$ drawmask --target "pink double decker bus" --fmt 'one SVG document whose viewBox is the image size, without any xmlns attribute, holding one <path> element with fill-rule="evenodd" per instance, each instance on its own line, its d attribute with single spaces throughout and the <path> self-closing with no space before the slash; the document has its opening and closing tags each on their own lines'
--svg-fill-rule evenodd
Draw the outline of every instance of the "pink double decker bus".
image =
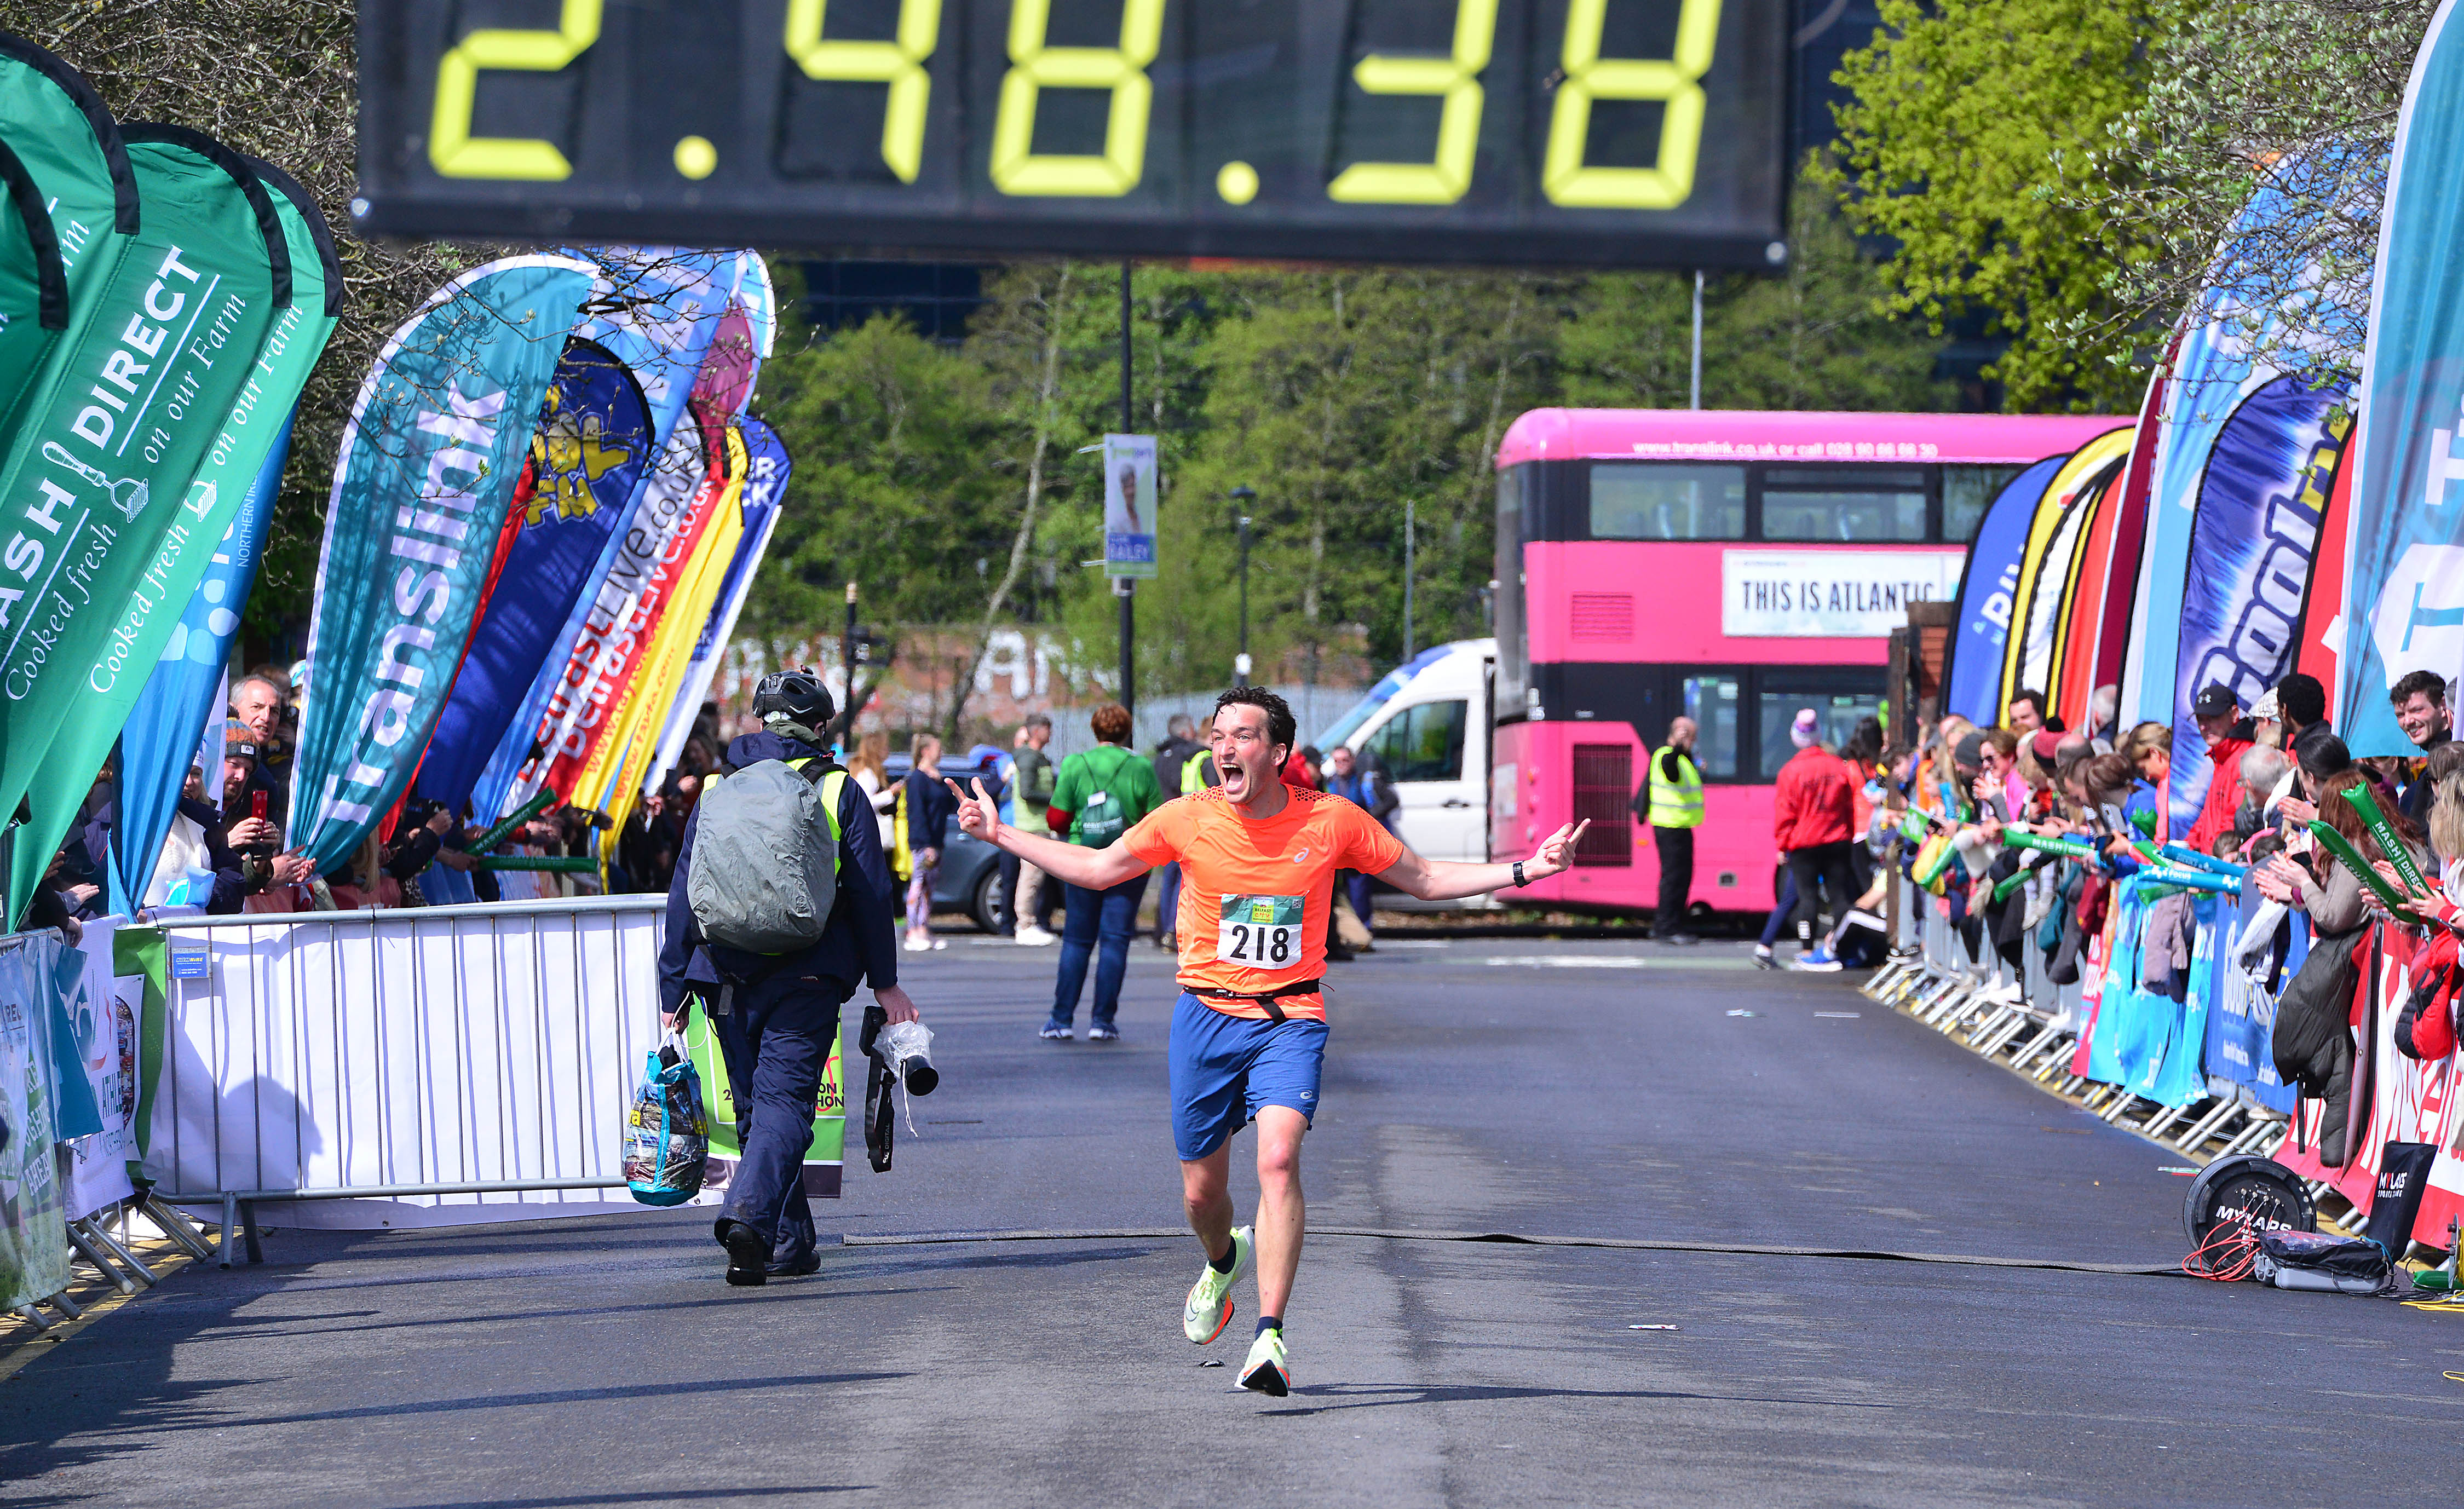
<svg viewBox="0 0 2464 1509">
<path fill-rule="evenodd" d="M 1690 910 L 1763 911 L 1774 905 L 1771 782 L 1793 750 L 1789 729 L 1799 709 L 1814 708 L 1835 746 L 1883 705 L 1889 631 L 1903 624 L 1908 602 L 1952 600 L 1976 524 L 2000 489 L 2030 463 L 2070 451 L 2113 425 L 2111 418 L 1918 414 L 1538 409 L 1519 417 L 1498 451 L 1495 729 L 1488 802 L 1492 852 L 1518 855 L 1564 821 L 1593 820 L 1573 869 L 1524 891 L 1529 899 L 1591 910 L 1647 909 L 1657 904 L 1658 862 L 1632 806 L 1648 757 L 1680 713 L 1696 720 L 1706 816 L 1698 832 Z"/>
</svg>

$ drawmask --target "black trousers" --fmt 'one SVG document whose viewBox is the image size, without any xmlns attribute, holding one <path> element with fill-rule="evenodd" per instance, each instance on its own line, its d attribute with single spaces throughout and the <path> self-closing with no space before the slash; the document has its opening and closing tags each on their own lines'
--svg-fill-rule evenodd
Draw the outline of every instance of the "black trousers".
<svg viewBox="0 0 2464 1509">
<path fill-rule="evenodd" d="M 847 991 L 836 980 L 775 975 L 737 991 L 730 1015 L 712 1018 L 737 1104 L 739 1160 L 729 1182 L 724 1215 L 750 1225 L 772 1243 L 773 1261 L 794 1264 L 816 1250 L 816 1228 L 803 1181 L 804 1156 L 811 1143 L 817 1098 Z"/>
<path fill-rule="evenodd" d="M 1652 930 L 1657 937 L 1683 931 L 1693 875 L 1695 832 L 1694 828 L 1652 827 L 1659 866 L 1658 903 Z"/>
<path fill-rule="evenodd" d="M 1844 841 L 1789 851 L 1788 861 L 1798 897 L 1796 930 L 1801 941 L 1811 939 L 1818 915 L 1818 881 L 1828 891 L 1835 917 L 1843 915 L 1859 893 L 1856 887 L 1850 860 L 1852 842 Z"/>
</svg>

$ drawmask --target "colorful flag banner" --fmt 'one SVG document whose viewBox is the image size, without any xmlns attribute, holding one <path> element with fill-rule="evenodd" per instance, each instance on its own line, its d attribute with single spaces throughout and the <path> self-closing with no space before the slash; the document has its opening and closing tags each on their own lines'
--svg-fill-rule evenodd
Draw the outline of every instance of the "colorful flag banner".
<svg viewBox="0 0 2464 1509">
<path fill-rule="evenodd" d="M 2030 523 L 2027 539 L 2021 550 L 2016 584 L 2013 593 L 2013 629 L 2003 648 L 2003 659 L 1992 724 L 2002 723 L 2011 698 L 2029 685 L 2020 678 L 2030 669 L 2032 654 L 2039 675 L 2050 649 L 2054 593 L 2039 594 L 2039 584 L 2050 578 L 2057 589 L 2067 569 L 2067 543 L 2075 542 L 2076 510 L 2095 497 L 2129 449 L 2132 432 L 2126 426 L 2097 436 L 2067 459 L 2049 483 Z"/>
<path fill-rule="evenodd" d="M 619 541 L 616 558 L 582 609 L 580 626 L 564 658 L 547 667 L 555 678 L 504 799 L 510 811 L 542 789 L 554 790 L 561 799 L 590 806 L 577 789 L 595 757 L 604 767 L 617 751 L 600 752 L 645 656 L 657 612 L 672 592 L 727 484 L 730 424 L 749 393 L 759 359 L 750 322 L 740 311 L 728 312 L 698 374 L 689 404 L 692 419 L 676 426 Z M 594 790 L 605 787 L 604 768 L 589 780 Z"/>
<path fill-rule="evenodd" d="M 499 577 L 515 587 L 491 593 L 416 777 L 419 794 L 459 810 L 505 733 L 617 529 L 640 483 L 652 445 L 647 401 L 630 369 L 601 345 L 576 338 L 564 352 L 539 428 L 530 441 L 528 490 L 517 510 L 517 530 Z"/>
<path fill-rule="evenodd" d="M 119 127 L 86 79 L 59 58 L 23 39 L 0 33 L 0 142 L 27 182 L 31 203 L 45 218 L 61 279 L 60 321 L 48 339 L 39 334 L 47 322 L 38 317 L 32 328 L 0 330 L 0 456 L 6 456 L 26 415 L 25 404 L 48 348 L 93 316 L 97 299 L 141 225 L 139 192 Z M 23 214 L 26 204 L 12 181 L 10 191 Z M 43 240 L 27 222 L 30 244 Z"/>
<path fill-rule="evenodd" d="M 617 752 L 593 805 L 606 812 L 619 830 L 640 795 L 657 753 L 662 732 L 680 694 L 693 648 L 713 612 L 727 569 L 744 539 L 742 440 L 731 429 L 730 451 L 736 466 L 702 538 L 696 545 L 676 593 L 660 613 L 649 657 L 629 691 L 614 735 L 603 747 Z"/>
<path fill-rule="evenodd" d="M 152 612 L 129 651 L 150 668 L 140 689 L 126 674 L 110 677 L 109 705 L 121 724 L 120 810 L 109 868 L 112 910 L 130 916 L 142 901 L 207 719 L 221 711 L 220 691 L 229 649 L 278 490 L 299 393 L 336 326 L 344 295 L 342 270 L 321 212 L 302 186 L 270 164 L 251 162 L 281 225 L 292 271 L 293 300 L 278 314 L 245 386 L 189 487 L 192 496 L 205 500 L 192 531 L 165 539 L 159 576 L 165 601 L 184 605 L 179 618 Z M 70 790 L 99 764 L 113 718 L 102 718 L 54 744 L 35 781 Z M 219 774 L 209 771 L 209 789 L 219 790 Z"/>
<path fill-rule="evenodd" d="M 729 312 L 739 317 L 726 363 L 767 356 L 775 331 L 775 301 L 764 262 L 753 251 L 696 252 L 623 249 L 591 251 L 611 289 L 611 312 L 594 317 L 578 334 L 604 346 L 633 371 L 649 408 L 653 465 L 645 469 L 607 542 L 547 651 L 473 789 L 472 804 L 482 819 L 501 816 L 519 803 L 509 796 L 518 776 L 539 754 L 551 698 L 563 698 L 575 650 L 605 609 L 599 601 L 616 573 L 638 517 L 648 516 L 654 484 L 669 497 L 680 482 L 686 500 L 693 496 L 715 429 L 698 447 L 671 449 Z M 672 465 L 683 470 L 662 481 L 659 469 Z"/>
<path fill-rule="evenodd" d="M 288 838 L 320 871 L 353 853 L 404 794 L 451 687 L 549 384 L 597 271 L 592 265 L 562 256 L 523 255 L 494 262 L 457 277 L 393 334 L 363 385 L 341 443 L 319 563 Z"/>
<path fill-rule="evenodd" d="M 2294 667 L 2303 601 L 2328 500 L 2351 426 L 2348 390 L 2342 386 L 2315 392 L 2299 377 L 2278 377 L 2246 398 L 2219 430 L 2211 447 L 2194 515 L 2178 624 L 2169 802 L 2175 831 L 2186 831 L 2197 819 L 2213 772 L 2191 706 L 2199 691 L 2211 683 L 2225 685 L 2246 710 Z"/>
<path fill-rule="evenodd" d="M 644 720 L 652 720 L 651 739 L 666 703 L 653 713 L 649 703 L 662 695 L 659 677 L 681 675 L 682 658 L 675 648 L 676 632 L 693 635 L 699 622 L 674 631 L 670 628 L 691 615 L 690 600 L 706 569 L 714 536 L 739 532 L 744 452 L 741 438 L 732 426 L 722 440 L 723 466 L 709 472 L 690 516 L 649 576 L 635 601 L 627 636 L 603 658 L 602 687 L 607 696 L 607 715 L 591 731 L 581 751 L 551 765 L 545 783 L 575 803 L 617 817 L 619 775 L 631 762 Z"/>
<path fill-rule="evenodd" d="M 1944 675 L 1943 713 L 1961 715 L 1984 727 L 1998 720 L 2003 667 L 2022 557 L 2038 506 L 2049 485 L 2067 461 L 2067 456 L 2055 456 L 2035 462 L 2006 485 L 1985 511 L 1969 551 L 1955 601 L 1954 627 Z"/>
<path fill-rule="evenodd" d="M 2417 751 L 2394 720 L 2388 690 L 2407 674 L 2426 668 L 2453 683 L 2464 671 L 2464 499 L 2455 489 L 2464 472 L 2455 439 L 2464 428 L 2464 187 L 2453 147 L 2464 128 L 2464 30 L 2453 27 L 2454 0 L 2444 0 L 2427 31 L 2404 97 L 2384 203 L 2363 372 L 2357 462 L 2348 532 L 2343 648 L 2339 667 L 2337 726 L 2356 755 L 2413 754 Z"/>
<path fill-rule="evenodd" d="M 122 133 L 145 207 L 144 221 L 85 321 L 54 348 L 29 398 L 25 426 L 0 473 L 11 540 L 0 559 L 0 813 L 32 797 L 33 821 L 14 837 L 10 915 L 19 915 L 112 739 L 196 580 L 179 561 L 191 539 L 217 536 L 215 493 L 191 485 L 257 373 L 256 361 L 291 292 L 289 249 L 269 194 L 246 163 L 214 142 L 176 126 L 137 126 Z M 93 759 L 71 776 L 45 759 L 64 740 L 63 760 Z"/>
<path fill-rule="evenodd" d="M 746 449 L 746 480 L 742 497 L 743 535 L 718 588 L 716 601 L 690 655 L 685 677 L 659 739 L 657 754 L 642 784 L 646 790 L 658 788 L 682 754 L 724 652 L 781 512 L 791 464 L 778 433 L 759 419 L 745 417 L 737 423 Z"/>
</svg>

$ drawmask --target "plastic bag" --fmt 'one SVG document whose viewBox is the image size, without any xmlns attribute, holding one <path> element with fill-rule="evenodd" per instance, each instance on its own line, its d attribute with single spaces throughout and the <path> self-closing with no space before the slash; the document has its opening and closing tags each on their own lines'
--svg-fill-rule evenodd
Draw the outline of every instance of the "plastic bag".
<svg viewBox="0 0 2464 1509">
<path fill-rule="evenodd" d="M 699 1078 L 683 1039 L 673 1035 L 647 1058 L 644 1081 L 633 1099 L 626 1126 L 624 1170 L 632 1198 L 646 1205 L 665 1207 L 686 1203 L 703 1188 L 708 1163 L 708 1121 Z"/>
</svg>

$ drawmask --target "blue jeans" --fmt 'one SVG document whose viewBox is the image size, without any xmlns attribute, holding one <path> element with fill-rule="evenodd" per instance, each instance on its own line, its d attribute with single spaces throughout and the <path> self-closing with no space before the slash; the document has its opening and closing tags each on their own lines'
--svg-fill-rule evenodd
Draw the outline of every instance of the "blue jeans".
<svg viewBox="0 0 2464 1509">
<path fill-rule="evenodd" d="M 1095 994 L 1089 1018 L 1092 1026 L 1111 1026 L 1114 1021 L 1129 951 L 1148 877 L 1143 874 L 1105 891 L 1067 886 L 1067 914 L 1060 950 L 1052 1024 L 1067 1027 L 1073 1022 L 1091 955 L 1095 964 Z"/>
<path fill-rule="evenodd" d="M 1177 931 L 1177 912 L 1182 886 L 1181 868 L 1177 863 L 1162 865 L 1153 872 L 1159 880 L 1159 901 L 1157 929 L 1158 937 L 1175 935 Z"/>
<path fill-rule="evenodd" d="M 1793 867 L 1783 871 L 1777 903 L 1761 934 L 1760 945 L 1767 949 L 1772 947 L 1786 929 L 1798 908 L 1798 895 Z"/>
<path fill-rule="evenodd" d="M 816 1250 L 815 1225 L 803 1183 L 804 1156 L 810 1146 L 819 1086 L 839 1022 L 842 988 L 833 981 L 776 975 L 736 990 L 730 1015 L 712 1018 L 736 1100 L 740 1158 L 729 1181 L 723 1215 L 750 1225 L 771 1242 L 775 1262 L 796 1263 Z"/>
</svg>

